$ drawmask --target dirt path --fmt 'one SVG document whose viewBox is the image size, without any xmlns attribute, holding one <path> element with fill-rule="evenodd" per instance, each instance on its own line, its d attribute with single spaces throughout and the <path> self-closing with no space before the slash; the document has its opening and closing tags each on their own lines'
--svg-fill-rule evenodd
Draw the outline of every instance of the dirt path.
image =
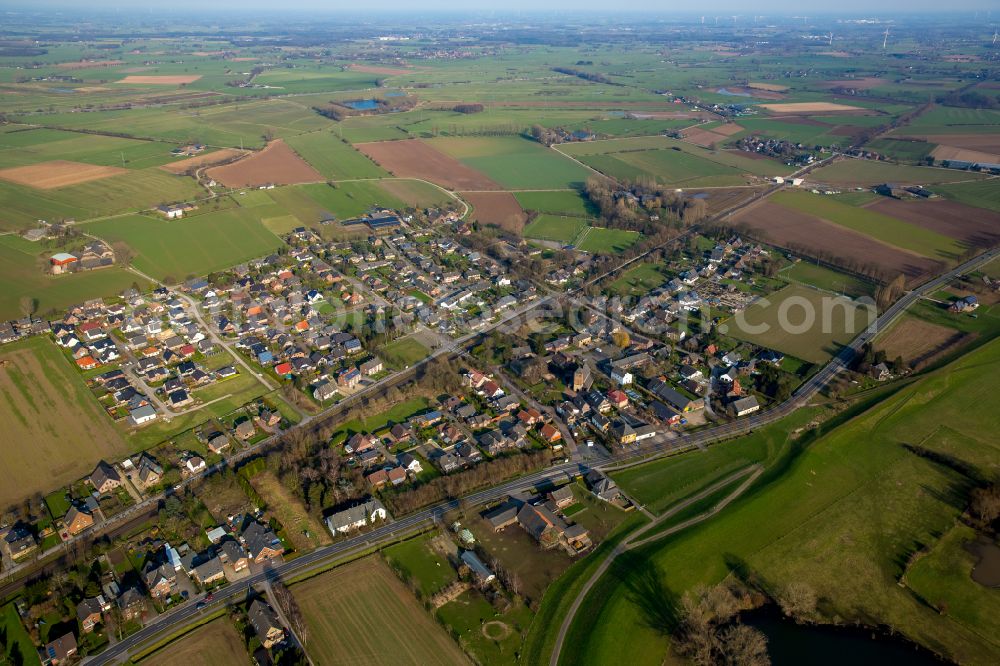
<svg viewBox="0 0 1000 666">
<path fill-rule="evenodd" d="M 575 616 L 589 592 L 618 556 L 630 550 L 669 536 L 706 520 L 717 514 L 746 491 L 749 487 L 764 471 L 760 465 L 751 465 L 715 483 L 696 494 L 676 504 L 657 518 L 627 537 L 609 553 L 607 557 L 581 589 L 566 615 L 560 628 L 549 662 L 550 666 L 558 666 L 559 659 L 566 636 Z M 643 539 L 636 539 L 689 506 L 709 496 L 744 476 L 747 477 L 740 486 L 709 510 L 660 532 Z"/>
</svg>

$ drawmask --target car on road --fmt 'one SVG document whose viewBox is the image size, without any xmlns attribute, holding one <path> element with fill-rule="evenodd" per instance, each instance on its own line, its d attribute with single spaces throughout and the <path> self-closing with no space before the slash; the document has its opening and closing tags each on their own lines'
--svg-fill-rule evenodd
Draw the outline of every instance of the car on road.
<svg viewBox="0 0 1000 666">
<path fill-rule="evenodd" d="M 207 603 L 203 600 L 201 600 L 196 603 L 195 609 L 201 609 L 205 607 Z"/>
<path fill-rule="evenodd" d="M 210 593 L 204 598 L 205 603 L 210 602 L 214 600 L 214 594 Z"/>
</svg>

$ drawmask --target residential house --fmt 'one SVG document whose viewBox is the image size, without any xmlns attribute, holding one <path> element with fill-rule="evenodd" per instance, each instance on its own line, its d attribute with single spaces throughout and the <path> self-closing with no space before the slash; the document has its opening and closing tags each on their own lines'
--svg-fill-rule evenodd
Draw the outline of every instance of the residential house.
<svg viewBox="0 0 1000 666">
<path fill-rule="evenodd" d="M 195 567 L 193 573 L 193 577 L 201 586 L 206 586 L 224 578 L 223 562 L 219 556 L 215 556 L 202 562 Z"/>
<path fill-rule="evenodd" d="M 13 525 L 4 536 L 4 541 L 13 559 L 19 559 L 26 556 L 37 549 L 37 543 L 34 535 L 26 524 L 19 522 Z"/>
<path fill-rule="evenodd" d="M 77 616 L 82 632 L 87 633 L 91 633 L 97 625 L 103 622 L 103 613 L 110 610 L 110 604 L 107 603 L 102 595 L 82 600 L 77 606 Z"/>
<path fill-rule="evenodd" d="M 65 663 L 76 655 L 78 647 L 75 636 L 70 632 L 50 642 L 41 650 L 40 657 L 42 666 L 56 665 Z"/>
<path fill-rule="evenodd" d="M 616 483 L 602 472 L 595 469 L 587 473 L 584 478 L 585 482 L 592 493 L 600 499 L 611 502 L 615 500 L 621 495 Z"/>
<path fill-rule="evenodd" d="M 285 640 L 285 631 L 273 609 L 266 603 L 259 599 L 255 599 L 251 604 L 247 613 L 248 620 L 262 645 L 265 649 L 269 649 Z"/>
<path fill-rule="evenodd" d="M 379 520 L 384 520 L 388 517 L 388 513 L 380 501 L 376 499 L 372 499 L 332 514 L 325 519 L 328 528 L 335 537 L 374 523 Z"/>
<path fill-rule="evenodd" d="M 93 525 L 95 521 L 93 516 L 88 510 L 82 510 L 75 506 L 72 506 L 64 517 L 63 522 L 68 533 L 75 536 Z"/>
<path fill-rule="evenodd" d="M 277 534 L 269 527 L 252 520 L 242 531 L 240 538 L 249 556 L 254 562 L 259 564 L 269 560 L 276 559 L 284 553 L 284 548 Z"/>
<path fill-rule="evenodd" d="M 161 600 L 169 596 L 176 585 L 176 569 L 167 563 L 155 564 L 157 563 L 149 563 L 143 573 L 143 580 L 150 595 L 153 599 Z"/>
<path fill-rule="evenodd" d="M 729 410 L 732 415 L 736 417 L 741 417 L 759 410 L 760 406 L 755 396 L 750 396 L 742 398 L 732 401 L 729 406 Z"/>
</svg>

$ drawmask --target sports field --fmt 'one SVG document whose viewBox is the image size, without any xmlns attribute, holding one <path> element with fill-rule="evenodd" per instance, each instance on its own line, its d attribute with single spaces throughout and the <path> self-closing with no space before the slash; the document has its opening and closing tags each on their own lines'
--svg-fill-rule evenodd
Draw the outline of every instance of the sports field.
<svg viewBox="0 0 1000 666">
<path fill-rule="evenodd" d="M 640 550 L 602 578 L 588 596 L 567 637 L 561 664 L 662 664 L 669 642 L 663 620 L 670 616 L 673 601 L 697 584 L 715 584 L 736 568 L 773 587 L 803 582 L 816 591 L 823 616 L 845 622 L 882 623 L 960 663 L 992 663 L 998 650 L 994 635 L 995 621 L 974 598 L 984 592 L 957 583 L 963 567 L 932 559 L 926 566 L 941 566 L 957 585 L 936 587 L 959 611 L 942 614 L 897 583 L 911 555 L 924 545 L 947 548 L 936 544 L 955 524 L 971 482 L 959 469 L 935 460 L 960 460 L 974 471 L 988 468 L 1000 452 L 993 437 L 1000 405 L 992 388 L 992 372 L 1000 366 L 1000 345 L 993 343 L 920 382 L 904 388 L 884 402 L 804 447 L 777 442 L 781 465 L 758 481 L 758 487 L 711 520 Z M 920 579 L 921 560 L 917 560 L 915 588 L 937 597 Z M 904 447 L 916 441 L 929 455 L 919 455 Z"/>
<path fill-rule="evenodd" d="M 222 617 L 194 630 L 138 662 L 144 666 L 220 666 L 224 664 L 247 664 L 248 656 L 242 640 L 229 618 Z"/>
<path fill-rule="evenodd" d="M 130 215 L 86 224 L 86 231 L 111 242 L 120 241 L 126 243 L 135 253 L 134 264 L 136 268 L 157 279 L 169 282 L 180 282 L 192 276 L 198 276 L 229 267 L 267 253 L 282 245 L 282 241 L 262 225 L 252 209 L 233 209 L 205 213 L 168 221 L 163 219 L 138 215 Z"/>
<path fill-rule="evenodd" d="M 763 299 L 756 301 L 741 313 L 724 321 L 718 330 L 732 337 L 754 343 L 811 362 L 825 362 L 845 343 L 850 341 L 868 325 L 868 311 L 847 299 L 799 285 L 790 285 Z"/>
<path fill-rule="evenodd" d="M 596 227 L 589 227 L 575 240 L 575 247 L 579 250 L 596 254 L 620 254 L 637 242 L 641 236 L 640 232 Z"/>
<path fill-rule="evenodd" d="M 360 663 L 429 664 L 453 665 L 470 663 L 448 635 L 429 615 L 382 560 L 374 556 L 342 566 L 292 587 L 292 591 L 305 617 L 309 632 L 305 648 L 317 664 Z"/>
<path fill-rule="evenodd" d="M 4 446 L 0 446 L 0 506 L 7 506 L 35 493 L 44 493 L 75 480 L 89 472 L 101 458 L 115 459 L 129 450 L 112 421 L 86 386 L 79 372 L 50 339 L 34 337 L 4 346 L 0 354 L 0 415 L 5 426 Z"/>
</svg>

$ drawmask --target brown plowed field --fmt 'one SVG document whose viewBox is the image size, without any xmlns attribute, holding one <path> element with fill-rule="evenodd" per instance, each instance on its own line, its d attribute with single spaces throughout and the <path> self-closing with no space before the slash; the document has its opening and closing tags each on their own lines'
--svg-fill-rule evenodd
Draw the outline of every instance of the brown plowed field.
<svg viewBox="0 0 1000 666">
<path fill-rule="evenodd" d="M 704 147 L 708 147 L 726 140 L 730 136 L 744 130 L 744 128 L 734 123 L 727 123 L 720 126 L 709 129 L 704 129 L 696 127 L 685 131 L 683 134 L 685 140 L 691 143 Z"/>
<path fill-rule="evenodd" d="M 784 92 L 790 88 L 787 86 L 777 84 L 761 82 L 750 82 L 747 86 L 748 88 L 776 92 Z"/>
<path fill-rule="evenodd" d="M 40 189 L 54 189 L 105 178 L 129 172 L 121 167 L 102 166 L 63 160 L 54 160 L 36 164 L 0 170 L 0 179 L 15 183 Z"/>
<path fill-rule="evenodd" d="M 264 149 L 236 162 L 208 169 L 205 173 L 210 177 L 228 187 L 238 187 L 255 186 L 268 184 L 283 185 L 323 181 L 323 177 L 287 145 L 282 140 L 278 139 L 268 144 Z"/>
<path fill-rule="evenodd" d="M 520 235 L 527 219 L 527 215 L 511 192 L 467 192 L 459 195 L 474 207 L 472 217 L 482 223 L 494 225 L 511 232 Z"/>
<path fill-rule="evenodd" d="M 931 143 L 948 146 L 991 153 L 1000 154 L 1000 134 L 948 134 L 944 135 L 933 135 L 919 136 L 917 140 L 925 140 Z"/>
<path fill-rule="evenodd" d="M 894 325 L 877 340 L 876 348 L 885 351 L 890 361 L 900 355 L 904 362 L 912 369 L 919 370 L 946 352 L 972 341 L 976 335 L 962 332 L 909 316 Z"/>
<path fill-rule="evenodd" d="M 114 66 L 124 64 L 124 61 L 118 60 L 105 60 L 101 61 L 80 61 L 59 63 L 55 66 L 61 69 L 75 70 L 91 68 L 106 67 Z"/>
<path fill-rule="evenodd" d="M 1000 157 L 996 154 L 969 149 L 956 147 L 951 145 L 939 145 L 930 153 L 938 161 L 957 160 L 971 162 L 976 162 L 995 163 L 1000 162 Z"/>
<path fill-rule="evenodd" d="M 884 79 L 873 77 L 861 77 L 861 78 L 838 80 L 829 81 L 826 85 L 827 88 L 852 88 L 858 90 L 867 90 L 887 83 Z"/>
<path fill-rule="evenodd" d="M 763 104 L 759 106 L 773 113 L 780 114 L 818 114 L 841 113 L 860 113 L 865 114 L 869 111 L 861 107 L 852 106 L 827 102 L 799 102 L 797 103 Z"/>
<path fill-rule="evenodd" d="M 501 186 L 476 170 L 416 139 L 356 144 L 354 145 L 376 163 L 389 171 L 395 176 L 417 178 L 428 180 L 451 190 L 502 190 Z"/>
<path fill-rule="evenodd" d="M 195 156 L 164 165 L 161 168 L 172 173 L 179 174 L 186 172 L 190 169 L 208 165 L 220 163 L 245 153 L 237 149 L 222 149 L 201 155 Z"/>
<path fill-rule="evenodd" d="M 765 201 L 742 212 L 735 218 L 735 224 L 742 225 L 763 235 L 766 240 L 791 250 L 813 254 L 822 257 L 832 255 L 851 263 L 875 266 L 888 275 L 903 273 L 908 277 L 908 282 L 919 282 L 922 277 L 938 271 L 941 267 L 940 263 L 927 258 L 914 255 L 882 243 L 870 237 L 810 215 L 796 211 Z"/>
<path fill-rule="evenodd" d="M 413 73 L 413 70 L 401 68 L 396 68 L 381 66 L 366 65 L 358 64 L 352 64 L 349 68 L 353 71 L 364 73 L 391 76 L 401 75 Z"/>
<path fill-rule="evenodd" d="M 994 245 L 1000 238 L 1000 213 L 972 207 L 956 202 L 940 200 L 930 201 L 906 201 L 886 198 L 882 198 L 864 207 L 962 241 L 973 247 L 984 247 Z"/>
<path fill-rule="evenodd" d="M 134 84 L 159 85 L 178 85 L 191 83 L 200 79 L 202 75 L 130 75 L 119 81 L 119 83 Z"/>
</svg>

